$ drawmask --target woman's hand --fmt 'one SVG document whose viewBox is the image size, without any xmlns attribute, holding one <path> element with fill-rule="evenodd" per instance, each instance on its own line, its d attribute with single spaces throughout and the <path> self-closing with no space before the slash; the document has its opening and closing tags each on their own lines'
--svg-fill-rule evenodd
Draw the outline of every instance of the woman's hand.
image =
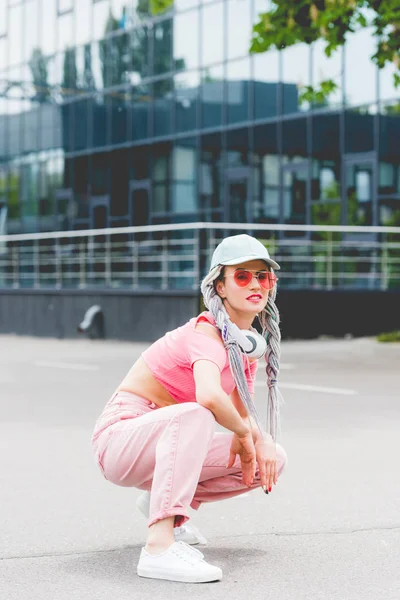
<svg viewBox="0 0 400 600">
<path fill-rule="evenodd" d="M 230 449 L 230 454 L 227 468 L 231 468 L 235 461 L 237 454 L 240 458 L 242 471 L 242 477 L 243 483 L 250 488 L 253 482 L 256 470 L 256 451 L 251 431 L 245 436 L 239 438 L 236 433 L 233 436 Z"/>
<path fill-rule="evenodd" d="M 277 484 L 277 471 L 276 450 L 274 442 L 271 440 L 265 439 L 260 436 L 258 436 L 254 443 L 256 454 L 256 459 L 260 475 L 261 484 L 264 490 L 264 491 L 272 492 L 272 485 Z"/>
</svg>

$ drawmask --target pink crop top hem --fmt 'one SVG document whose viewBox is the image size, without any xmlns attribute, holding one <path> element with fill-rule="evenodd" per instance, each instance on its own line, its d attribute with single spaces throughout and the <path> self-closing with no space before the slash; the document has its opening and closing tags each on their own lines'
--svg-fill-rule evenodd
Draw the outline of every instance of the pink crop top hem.
<svg viewBox="0 0 400 600">
<path fill-rule="evenodd" d="M 234 379 L 230 369 L 227 351 L 222 344 L 215 339 L 195 328 L 200 318 L 204 318 L 215 327 L 215 321 L 210 312 L 205 312 L 189 320 L 186 324 L 171 331 L 155 342 L 141 355 L 156 378 L 177 402 L 196 402 L 195 385 L 193 373 L 193 364 L 198 360 L 206 359 L 217 365 L 221 374 L 221 386 L 228 395 L 232 393 L 235 387 Z M 248 362 L 247 357 L 243 356 L 243 362 L 247 381 L 250 393 L 254 393 L 254 380 L 259 361 Z"/>
</svg>

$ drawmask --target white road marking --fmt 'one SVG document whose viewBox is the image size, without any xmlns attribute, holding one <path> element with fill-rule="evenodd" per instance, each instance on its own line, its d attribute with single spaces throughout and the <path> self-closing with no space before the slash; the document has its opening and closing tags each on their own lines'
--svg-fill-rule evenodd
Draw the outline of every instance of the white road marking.
<svg viewBox="0 0 400 600">
<path fill-rule="evenodd" d="M 356 390 L 348 389 L 317 386 L 303 384 L 293 383 L 279 383 L 279 387 L 282 389 L 293 389 L 301 391 L 307 391 L 321 393 L 343 395 L 357 395 L 358 393 Z M 266 383 L 262 381 L 256 381 L 255 383 L 256 387 L 262 387 L 266 386 Z"/>
<path fill-rule="evenodd" d="M 44 361 L 35 361 L 34 365 L 38 367 L 51 368 L 65 369 L 85 371 L 98 371 L 101 367 L 98 365 L 88 364 L 56 362 Z"/>
</svg>

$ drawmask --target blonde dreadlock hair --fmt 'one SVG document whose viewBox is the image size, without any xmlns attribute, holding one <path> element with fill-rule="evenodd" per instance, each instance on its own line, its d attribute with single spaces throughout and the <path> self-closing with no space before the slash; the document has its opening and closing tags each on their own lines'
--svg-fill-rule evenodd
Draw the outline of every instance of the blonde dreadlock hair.
<svg viewBox="0 0 400 600">
<path fill-rule="evenodd" d="M 220 278 L 224 268 L 219 265 L 209 271 L 201 284 L 201 290 L 205 306 L 211 313 L 215 320 L 217 326 L 221 332 L 224 345 L 227 349 L 230 366 L 239 395 L 247 411 L 248 415 L 252 416 L 261 432 L 262 428 L 254 403 L 249 392 L 243 365 L 241 348 L 235 339 L 232 329 L 232 323 L 221 299 L 216 290 L 215 285 L 216 280 Z M 280 365 L 280 349 L 281 335 L 279 327 L 280 317 L 275 302 L 277 287 L 276 284 L 269 294 L 267 306 L 258 316 L 262 331 L 262 335 L 266 338 L 267 346 L 265 356 L 268 392 L 266 430 L 272 437 L 276 442 L 280 429 L 280 402 L 282 398 L 277 387 L 277 382 Z"/>
</svg>

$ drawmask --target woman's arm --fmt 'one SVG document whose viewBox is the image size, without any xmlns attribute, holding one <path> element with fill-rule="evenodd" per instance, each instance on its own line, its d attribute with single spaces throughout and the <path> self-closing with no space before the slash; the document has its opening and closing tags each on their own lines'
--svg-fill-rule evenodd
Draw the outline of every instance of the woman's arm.
<svg viewBox="0 0 400 600">
<path fill-rule="evenodd" d="M 227 429 L 233 432 L 240 438 L 245 437 L 250 431 L 250 427 L 243 419 L 233 404 L 230 398 L 224 391 L 221 385 L 220 372 L 216 364 L 206 359 L 196 360 L 193 366 L 193 371 L 196 389 L 196 399 L 198 403 L 207 408 L 213 413 L 217 422 Z"/>
</svg>

